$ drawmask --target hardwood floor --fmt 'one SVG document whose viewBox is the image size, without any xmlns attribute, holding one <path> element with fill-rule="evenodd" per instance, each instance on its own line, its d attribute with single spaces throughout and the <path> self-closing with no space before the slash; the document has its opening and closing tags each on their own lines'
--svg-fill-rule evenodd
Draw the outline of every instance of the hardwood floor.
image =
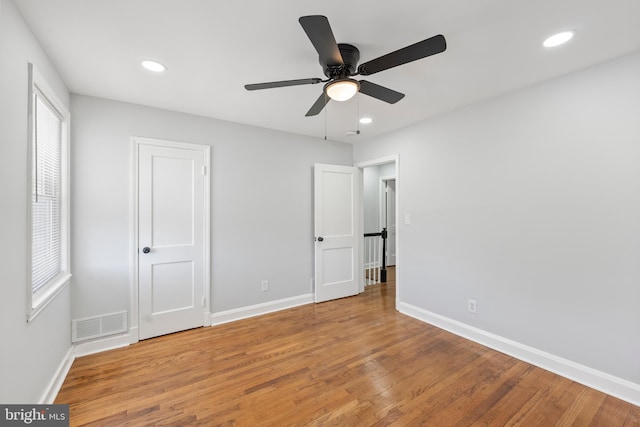
<svg viewBox="0 0 640 427">
<path fill-rule="evenodd" d="M 640 426 L 640 408 L 398 313 L 394 309 L 395 287 L 391 280 L 387 284 L 371 286 L 360 296 L 319 304 L 313 304 L 220 326 L 196 329 L 143 341 L 128 347 L 76 359 L 55 403 L 70 403 L 71 425 L 136 426 L 164 425 L 171 426 L 310 426 L 325 425 L 350 426 L 464 426 L 479 425 L 502 426 Z"/>
</svg>

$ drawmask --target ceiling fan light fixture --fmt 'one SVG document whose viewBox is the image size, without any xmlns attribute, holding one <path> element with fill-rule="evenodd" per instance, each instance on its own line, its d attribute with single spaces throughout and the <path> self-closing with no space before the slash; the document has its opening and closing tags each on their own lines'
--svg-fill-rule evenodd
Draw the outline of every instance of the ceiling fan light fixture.
<svg viewBox="0 0 640 427">
<path fill-rule="evenodd" d="M 324 89 L 326 94 L 333 100 L 338 101 L 345 101 L 351 99 L 359 90 L 359 84 L 357 80 L 347 78 L 334 81 L 327 84 Z"/>
</svg>

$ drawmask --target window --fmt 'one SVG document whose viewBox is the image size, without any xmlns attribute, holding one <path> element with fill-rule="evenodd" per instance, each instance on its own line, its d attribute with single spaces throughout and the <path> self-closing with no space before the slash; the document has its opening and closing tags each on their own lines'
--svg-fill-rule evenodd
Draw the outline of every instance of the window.
<svg viewBox="0 0 640 427">
<path fill-rule="evenodd" d="M 29 123 L 30 127 L 29 150 L 30 163 L 29 174 L 30 199 L 29 206 L 31 255 L 30 260 L 30 276 L 28 294 L 28 321 L 32 320 L 68 283 L 70 278 L 69 259 L 69 216 L 68 147 L 69 113 L 49 88 L 35 68 L 31 63 L 29 67 L 30 83 Z"/>
</svg>

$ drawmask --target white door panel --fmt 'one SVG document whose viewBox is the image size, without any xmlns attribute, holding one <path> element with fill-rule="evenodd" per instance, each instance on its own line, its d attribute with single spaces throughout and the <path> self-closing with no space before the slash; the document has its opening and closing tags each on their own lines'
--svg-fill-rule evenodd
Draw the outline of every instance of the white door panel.
<svg viewBox="0 0 640 427">
<path fill-rule="evenodd" d="M 359 251 L 361 235 L 359 216 L 361 171 L 354 167 L 316 164 L 314 168 L 314 204 L 315 252 L 315 301 L 320 302 L 358 294 L 359 289 Z"/>
<path fill-rule="evenodd" d="M 158 264 L 152 265 L 152 287 L 151 314 L 155 315 L 177 310 L 193 307 L 196 304 L 194 300 L 197 292 L 195 288 L 194 266 L 194 262 L 190 260 Z M 175 283 L 182 283 L 181 287 L 174 286 Z"/>
<path fill-rule="evenodd" d="M 151 229 L 153 245 L 157 247 L 165 246 L 188 245 L 194 245 L 194 211 L 193 201 L 195 189 L 193 183 L 195 164 L 192 158 L 170 158 L 159 156 L 153 156 L 152 180 L 153 184 L 152 193 L 152 220 Z"/>
<path fill-rule="evenodd" d="M 138 238 L 139 330 L 140 339 L 148 338 L 204 325 L 204 301 L 206 281 L 205 239 L 205 187 L 205 177 L 206 150 L 141 144 L 138 147 Z"/>
</svg>

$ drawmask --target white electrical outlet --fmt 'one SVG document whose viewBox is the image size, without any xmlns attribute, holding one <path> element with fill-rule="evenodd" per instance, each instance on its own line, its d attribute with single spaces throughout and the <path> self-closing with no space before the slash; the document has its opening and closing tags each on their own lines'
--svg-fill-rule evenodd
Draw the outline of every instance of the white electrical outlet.
<svg viewBox="0 0 640 427">
<path fill-rule="evenodd" d="M 472 299 L 468 299 L 467 301 L 468 305 L 468 311 L 475 314 L 476 312 L 477 314 L 477 304 L 476 300 Z"/>
<path fill-rule="evenodd" d="M 269 281 L 267 280 L 261 282 L 261 288 L 263 292 L 269 291 Z"/>
<path fill-rule="evenodd" d="M 411 223 L 411 215 L 409 213 L 405 213 L 404 216 L 404 224 L 406 225 L 410 225 Z"/>
</svg>

